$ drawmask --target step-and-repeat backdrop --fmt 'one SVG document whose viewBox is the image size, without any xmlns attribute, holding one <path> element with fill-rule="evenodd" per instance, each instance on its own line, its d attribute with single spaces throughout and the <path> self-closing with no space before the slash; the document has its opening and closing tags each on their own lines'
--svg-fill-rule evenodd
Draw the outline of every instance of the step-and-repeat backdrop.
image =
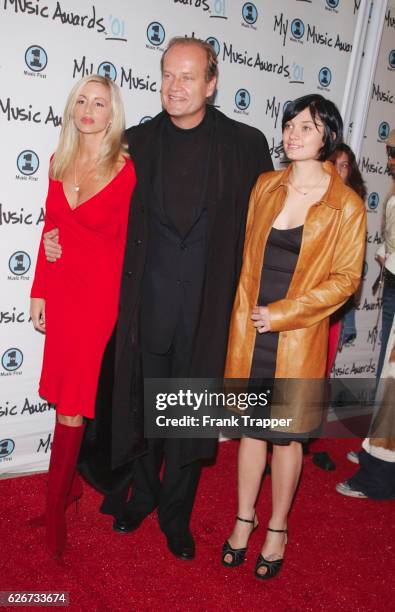
<svg viewBox="0 0 395 612">
<path fill-rule="evenodd" d="M 286 102 L 306 93 L 317 92 L 332 99 L 341 107 L 360 0 L 257 0 L 253 3 L 239 0 L 102 0 L 82 3 L 75 0 L 0 0 L 0 123 L 1 127 L 0 150 L 2 174 L 0 191 L 0 474 L 46 469 L 48 462 L 55 411 L 37 393 L 44 337 L 33 330 L 29 317 L 29 293 L 34 272 L 36 253 L 43 224 L 49 157 L 56 147 L 65 100 L 72 85 L 85 74 L 98 73 L 115 80 L 122 89 L 128 126 L 144 121 L 160 111 L 160 57 L 170 38 L 175 35 L 195 36 L 210 41 L 219 57 L 220 75 L 216 104 L 226 115 L 260 128 L 267 136 L 275 166 L 280 167 L 282 155 L 281 136 L 281 115 Z M 385 173 L 385 155 L 383 141 L 391 123 L 395 61 L 394 36 L 395 11 L 390 9 L 387 16 L 383 46 L 372 99 L 373 112 L 369 124 L 363 156 L 363 169 L 369 184 L 369 228 L 365 286 L 358 313 L 358 337 L 354 344 L 343 351 L 337 366 L 339 373 L 354 376 L 374 375 L 379 337 L 373 352 L 371 332 L 377 313 L 377 305 L 369 290 L 377 271 L 374 261 L 374 246 L 379 240 L 380 219 L 389 180 Z M 87 275 L 95 273 L 95 261 L 81 261 Z"/>
<path fill-rule="evenodd" d="M 357 297 L 356 325 L 357 337 L 344 347 L 338 355 L 334 369 L 334 376 L 352 376 L 375 377 L 376 367 L 381 341 L 381 294 L 372 295 L 372 286 L 380 271 L 379 266 L 375 259 L 375 254 L 382 240 L 382 221 L 386 202 L 395 184 L 388 173 L 385 142 L 391 130 L 395 127 L 395 1 L 390 0 L 387 7 L 379 53 L 370 99 L 369 111 L 361 153 L 359 166 L 367 186 L 368 194 L 366 202 L 366 208 L 368 216 L 368 231 L 366 239 L 366 258 L 364 266 L 364 279 L 360 293 Z"/>
</svg>

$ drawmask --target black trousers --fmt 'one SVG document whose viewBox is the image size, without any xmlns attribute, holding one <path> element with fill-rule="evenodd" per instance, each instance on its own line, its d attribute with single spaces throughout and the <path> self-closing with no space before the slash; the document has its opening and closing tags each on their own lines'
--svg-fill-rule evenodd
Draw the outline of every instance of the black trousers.
<svg viewBox="0 0 395 612">
<path fill-rule="evenodd" d="M 112 515 L 120 519 L 127 518 L 131 513 L 143 517 L 158 507 L 158 519 L 162 531 L 170 535 L 189 531 L 189 524 L 201 470 L 201 461 L 195 461 L 187 465 L 181 466 L 181 447 L 183 439 L 168 439 L 149 439 L 148 444 L 148 453 L 136 459 L 134 463 L 131 485 L 131 496 L 128 500 L 128 487 L 118 494 L 106 496 L 101 507 L 101 512 Z M 192 350 L 191 343 L 181 324 L 169 350 L 166 354 L 156 354 L 143 351 L 143 370 L 145 378 L 157 378 L 184 377 L 188 371 Z M 164 461 L 163 479 L 160 479 L 161 466 Z"/>
</svg>

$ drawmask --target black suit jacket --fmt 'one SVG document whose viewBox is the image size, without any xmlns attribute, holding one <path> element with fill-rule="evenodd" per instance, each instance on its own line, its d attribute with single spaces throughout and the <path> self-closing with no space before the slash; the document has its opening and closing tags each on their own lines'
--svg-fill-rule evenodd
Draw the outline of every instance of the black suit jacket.
<svg viewBox="0 0 395 612">
<path fill-rule="evenodd" d="M 208 112 L 214 113 L 215 133 L 207 191 L 207 242 L 204 279 L 199 315 L 189 376 L 222 378 L 226 354 L 229 321 L 241 266 L 246 219 L 250 192 L 259 174 L 274 169 L 266 140 L 259 130 L 229 118 L 213 107 L 207 107 Z M 121 288 L 119 317 L 116 330 L 115 373 L 112 402 L 112 467 L 116 468 L 128 462 L 140 452 L 143 429 L 142 374 L 141 370 L 139 328 L 142 285 L 150 235 L 149 204 L 160 152 L 160 130 L 166 113 L 162 112 L 150 121 L 126 131 L 130 153 L 136 168 L 137 184 L 132 197 Z M 182 455 L 182 464 L 214 454 L 215 446 L 214 440 L 188 440 Z"/>
</svg>

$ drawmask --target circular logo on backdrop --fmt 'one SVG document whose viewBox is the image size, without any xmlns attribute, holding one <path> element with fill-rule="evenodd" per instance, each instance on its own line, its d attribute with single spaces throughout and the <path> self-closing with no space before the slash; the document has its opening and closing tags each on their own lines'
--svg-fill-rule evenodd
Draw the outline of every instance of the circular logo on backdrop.
<svg viewBox="0 0 395 612">
<path fill-rule="evenodd" d="M 293 37 L 297 39 L 301 39 L 303 37 L 305 30 L 304 22 L 299 19 L 294 19 L 291 24 L 291 30 Z"/>
<path fill-rule="evenodd" d="M 151 22 L 147 29 L 147 37 L 150 43 L 156 46 L 160 45 L 164 42 L 165 38 L 165 31 L 162 25 L 158 22 Z"/>
<path fill-rule="evenodd" d="M 23 360 L 23 354 L 19 349 L 15 348 L 11 348 L 4 352 L 2 359 L 2 365 L 5 370 L 10 371 L 15 371 L 21 367 Z"/>
<path fill-rule="evenodd" d="M 16 275 L 22 275 L 28 272 L 30 268 L 31 262 L 30 256 L 26 252 L 18 251 L 11 256 L 9 260 L 9 268 L 12 273 Z"/>
<path fill-rule="evenodd" d="M 242 11 L 242 15 L 244 20 L 247 24 L 254 24 L 257 20 L 258 16 L 258 12 L 256 7 L 253 3 L 249 2 L 248 2 L 243 5 Z"/>
<path fill-rule="evenodd" d="M 105 77 L 113 81 L 115 81 L 115 80 L 117 76 L 117 71 L 114 65 L 110 62 L 102 62 L 99 66 L 97 72 L 100 76 Z"/>
<path fill-rule="evenodd" d="M 363 266 L 363 279 L 365 279 L 368 273 L 368 264 L 366 260 L 365 259 Z"/>
<path fill-rule="evenodd" d="M 143 116 L 140 120 L 140 122 L 138 123 L 142 124 L 152 119 L 152 117 L 150 116 Z"/>
<path fill-rule="evenodd" d="M 389 55 L 389 59 L 388 59 L 390 67 L 394 69 L 395 69 L 395 49 L 392 49 Z"/>
<path fill-rule="evenodd" d="M 245 110 L 249 107 L 251 99 L 250 96 L 249 92 L 245 89 L 240 89 L 236 92 L 235 99 L 235 103 L 238 109 L 241 110 Z"/>
<path fill-rule="evenodd" d="M 41 47 L 37 45 L 32 45 L 26 50 L 25 55 L 25 62 L 29 69 L 35 72 L 40 72 L 45 69 L 48 59 L 46 51 Z"/>
<path fill-rule="evenodd" d="M 20 173 L 27 176 L 33 175 L 37 171 L 39 167 L 39 157 L 34 151 L 30 150 L 24 150 L 18 155 L 17 162 L 17 166 Z"/>
<path fill-rule="evenodd" d="M 283 113 L 284 113 L 287 107 L 291 102 L 291 100 L 287 100 L 283 105 Z"/>
<path fill-rule="evenodd" d="M 370 210 L 374 210 L 377 209 L 379 202 L 379 196 L 377 192 L 371 192 L 368 197 L 367 203 Z"/>
<path fill-rule="evenodd" d="M 319 82 L 322 87 L 328 87 L 330 84 L 332 79 L 332 75 L 331 70 L 327 67 L 322 67 L 319 72 L 318 78 Z"/>
<path fill-rule="evenodd" d="M 378 135 L 381 140 L 385 140 L 388 138 L 390 130 L 390 128 L 389 124 L 385 121 L 384 121 L 380 123 L 378 130 Z"/>
<path fill-rule="evenodd" d="M 337 7 L 339 4 L 339 0 L 326 0 L 326 3 L 328 7 L 333 8 L 337 8 Z"/>
<path fill-rule="evenodd" d="M 2 459 L 12 454 L 13 451 L 15 447 L 15 442 L 11 439 L 2 439 L 4 440 L 0 440 L 0 459 Z"/>
<path fill-rule="evenodd" d="M 216 54 L 217 55 L 219 55 L 220 51 L 220 44 L 218 40 L 214 37 L 210 37 L 206 39 L 207 44 L 208 43 L 213 47 Z"/>
</svg>

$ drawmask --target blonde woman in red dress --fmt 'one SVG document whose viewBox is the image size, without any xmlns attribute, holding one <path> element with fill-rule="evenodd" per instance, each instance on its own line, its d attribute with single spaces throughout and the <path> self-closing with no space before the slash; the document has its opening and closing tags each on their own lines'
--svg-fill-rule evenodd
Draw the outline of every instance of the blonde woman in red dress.
<svg viewBox="0 0 395 612">
<path fill-rule="evenodd" d="M 96 74 L 81 79 L 73 88 L 66 104 L 58 148 L 50 161 L 49 184 L 43 233 L 52 230 L 62 244 L 62 257 L 54 263 L 46 261 L 41 239 L 31 298 L 31 316 L 34 328 L 46 335 L 39 392 L 48 402 L 56 405 L 57 420 L 53 436 L 48 481 L 45 519 L 47 548 L 52 557 L 61 557 L 66 543 L 66 529 L 65 510 L 70 503 L 82 495 L 82 483 L 76 472 L 76 465 L 84 429 L 83 418 L 93 418 L 98 379 L 103 353 L 117 319 L 119 291 L 130 201 L 136 180 L 133 164 L 123 143 L 124 123 L 123 106 L 119 88 L 111 81 Z"/>
</svg>

